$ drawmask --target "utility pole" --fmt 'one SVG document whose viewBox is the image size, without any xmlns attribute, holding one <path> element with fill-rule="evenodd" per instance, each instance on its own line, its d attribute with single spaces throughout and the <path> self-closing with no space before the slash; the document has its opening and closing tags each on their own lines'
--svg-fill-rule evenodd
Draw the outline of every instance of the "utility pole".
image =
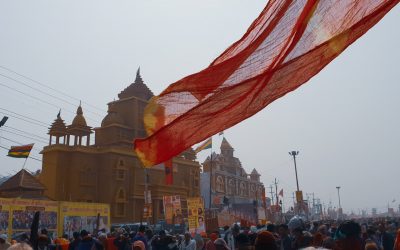
<svg viewBox="0 0 400 250">
<path fill-rule="evenodd" d="M 8 117 L 7 116 L 3 116 L 3 117 L 0 121 L 0 128 L 3 126 L 4 126 L 6 122 L 8 119 Z M 2 134 L 2 130 L 0 129 L 0 139 L 1 141 Z"/>
<path fill-rule="evenodd" d="M 271 204 L 274 204 L 273 190 L 273 186 L 271 184 L 270 186 L 269 189 L 270 187 L 271 200 Z"/>
<path fill-rule="evenodd" d="M 297 171 L 296 157 L 299 153 L 299 151 L 292 151 L 288 153 L 293 157 L 295 169 L 296 182 L 297 188 L 296 196 L 297 203 L 297 214 L 300 214 L 303 209 L 302 209 L 304 202 L 302 197 L 302 193 L 299 188 L 298 176 Z M 299 197 L 298 199 L 297 197 Z M 300 196 L 301 198 L 300 200 Z"/>
<path fill-rule="evenodd" d="M 340 198 L 340 186 L 335 187 L 337 188 L 338 196 L 339 203 L 338 212 L 338 219 L 341 219 L 342 215 L 342 210 Z"/>
<path fill-rule="evenodd" d="M 341 208 L 340 194 L 340 188 L 342 187 L 339 186 L 336 187 L 337 189 L 338 194 L 339 208 Z"/>
<path fill-rule="evenodd" d="M 299 151 L 292 151 L 288 153 L 290 154 L 289 155 L 293 156 L 294 164 L 295 168 L 296 182 L 297 187 L 297 191 L 300 191 L 299 186 L 298 180 L 297 169 L 296 161 L 296 157 L 299 153 Z"/>
<path fill-rule="evenodd" d="M 278 193 L 277 189 L 278 190 L 277 184 L 278 184 L 277 180 L 275 177 L 274 183 L 275 187 L 276 201 L 276 205 L 278 205 L 279 201 Z"/>
<path fill-rule="evenodd" d="M 146 168 L 144 168 L 145 182 L 145 188 L 144 197 L 145 205 L 148 206 L 152 202 L 148 200 L 149 196 L 148 195 L 149 190 L 148 189 L 149 180 L 147 179 L 149 178 L 148 173 L 148 169 Z M 150 219 L 148 215 L 146 217 L 147 226 L 150 225 Z"/>
</svg>

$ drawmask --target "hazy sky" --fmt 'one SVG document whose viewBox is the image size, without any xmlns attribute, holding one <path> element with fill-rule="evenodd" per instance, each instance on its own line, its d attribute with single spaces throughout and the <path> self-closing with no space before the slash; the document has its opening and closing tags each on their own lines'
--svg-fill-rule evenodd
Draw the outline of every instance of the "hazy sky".
<svg viewBox="0 0 400 250">
<path fill-rule="evenodd" d="M 0 143 L 4 148 L 19 143 L 36 142 L 32 156 L 40 159 L 38 152 L 48 142 L 47 127 L 56 117 L 59 107 L 66 123 L 70 124 L 80 100 L 83 100 L 83 110 L 89 126 L 97 127 L 106 113 L 107 103 L 134 80 L 136 71 L 140 65 L 144 82 L 157 94 L 171 83 L 204 68 L 229 45 L 240 38 L 265 5 L 267 1 L 219 0 L 190 1 L 186 0 L 72 1 L 9 1 L 0 1 L 0 117 L 7 113 L 10 118 L 1 133 Z M 398 5 L 385 18 L 304 86 L 276 101 L 258 114 L 225 132 L 225 136 L 235 149 L 235 154 L 249 173 L 255 167 L 262 175 L 262 180 L 267 188 L 276 176 L 285 193 L 285 201 L 288 206 L 296 186 L 293 163 L 287 151 L 298 150 L 298 171 L 300 188 L 306 193 L 313 193 L 326 204 L 337 206 L 336 186 L 341 186 L 342 205 L 345 211 L 376 208 L 383 212 L 389 204 L 398 207 L 400 200 L 400 129 L 399 107 L 400 9 Z M 0 149 L 1 176 L 20 170 L 24 160 L 5 157 L 7 150 Z M 6 67 L 60 91 L 66 96 L 10 72 L 1 67 Z M 35 119 L 41 126 L 12 117 L 4 109 Z M 30 170 L 41 169 L 41 162 L 29 158 L 26 167 Z M 215 136 L 214 149 L 219 152 L 220 137 Z M 210 151 L 198 154 L 201 162 Z"/>
</svg>

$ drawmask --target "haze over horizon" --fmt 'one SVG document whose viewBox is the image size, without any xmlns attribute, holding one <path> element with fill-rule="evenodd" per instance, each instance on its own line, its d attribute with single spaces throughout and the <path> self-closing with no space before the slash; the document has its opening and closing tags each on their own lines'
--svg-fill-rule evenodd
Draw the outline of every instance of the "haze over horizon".
<svg viewBox="0 0 400 250">
<path fill-rule="evenodd" d="M 97 127 L 106 114 L 106 104 L 116 98 L 118 93 L 134 81 L 139 66 L 145 83 L 156 94 L 183 77 L 203 69 L 228 46 L 240 38 L 267 3 L 259 0 L 248 2 L 238 0 L 202 1 L 120 1 L 116 2 L 96 1 L 34 1 L 4 1 L 0 3 L 0 22 L 2 34 L 0 41 L 0 120 L 3 115 L 9 116 L 6 126 L 0 130 L 0 145 L 6 147 L 35 142 L 33 157 L 41 159 L 40 149 L 48 143 L 47 129 L 61 108 L 61 115 L 67 124 L 71 123 L 80 100 L 89 126 Z M 305 193 L 313 193 L 327 205 L 337 206 L 337 186 L 341 186 L 341 202 L 345 212 L 376 208 L 381 212 L 386 211 L 388 204 L 397 210 L 400 202 L 398 177 L 400 173 L 398 154 L 400 147 L 400 118 L 397 110 L 400 105 L 399 86 L 400 31 L 397 27 L 400 22 L 400 9 L 398 5 L 374 27 L 304 86 L 274 102 L 253 117 L 225 131 L 225 137 L 235 149 L 235 154 L 249 174 L 254 167 L 258 170 L 267 190 L 276 176 L 285 193 L 285 205 L 290 206 L 296 185 L 292 159 L 288 151 L 299 150 L 298 169 L 300 189 Z M 24 160 L 9 158 L 5 149 L 1 149 L 0 159 L 2 166 L 1 175 L 13 174 L 21 169 Z M 34 171 L 41 168 L 41 161 L 29 159 L 25 168 Z M 11 116 L 17 114 L 34 118 L 37 125 Z M 214 137 L 213 149 L 218 153 L 221 137 Z M 201 163 L 210 153 L 210 149 L 197 155 Z M 41 83 L 29 80 L 6 69 L 10 69 Z M 40 84 L 46 84 L 57 91 L 45 87 Z"/>
</svg>

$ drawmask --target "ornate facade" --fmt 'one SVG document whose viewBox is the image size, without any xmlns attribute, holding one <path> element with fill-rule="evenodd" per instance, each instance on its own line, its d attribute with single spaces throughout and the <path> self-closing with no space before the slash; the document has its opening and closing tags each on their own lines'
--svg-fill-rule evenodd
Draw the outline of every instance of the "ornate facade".
<svg viewBox="0 0 400 250">
<path fill-rule="evenodd" d="M 235 213 L 240 214 L 245 214 L 253 218 L 253 219 L 257 217 L 256 207 L 261 206 L 263 197 L 265 194 L 265 189 L 263 183 L 260 182 L 260 175 L 255 169 L 249 174 L 246 173 L 241 164 L 240 160 L 233 155 L 234 149 L 224 137 L 220 147 L 221 153 L 219 154 L 214 153 L 205 160 L 203 164 L 202 185 L 202 194 L 205 198 L 206 202 L 206 206 L 208 208 L 211 200 L 211 208 L 220 208 L 227 207 Z M 210 172 L 211 170 L 211 192 L 206 183 L 209 182 Z"/>
<path fill-rule="evenodd" d="M 133 150 L 133 139 L 146 136 L 143 121 L 144 108 L 153 94 L 144 83 L 138 69 L 135 81 L 118 95 L 119 99 L 108 104 L 108 112 L 102 121 L 101 126 L 93 129 L 87 124 L 80 104 L 71 125 L 66 125 L 59 114 L 49 130 L 50 139 L 49 145 L 43 148 L 43 165 L 40 180 L 46 187 L 45 195 L 54 200 L 108 203 L 111 207 L 111 219 L 113 223 L 122 222 L 137 222 L 142 220 L 144 200 L 145 178 L 144 169 Z M 165 185 L 165 172 L 162 166 L 155 167 L 148 169 L 148 186 L 151 193 L 153 213 L 152 220 L 156 221 L 163 218 L 163 212 L 162 197 L 166 195 L 179 195 L 183 198 L 200 196 L 200 166 L 192 149 L 188 149 L 179 156 L 173 159 L 173 167 L 174 183 L 170 186 Z M 94 144 L 90 146 L 90 136 L 94 132 L 95 140 Z"/>
</svg>

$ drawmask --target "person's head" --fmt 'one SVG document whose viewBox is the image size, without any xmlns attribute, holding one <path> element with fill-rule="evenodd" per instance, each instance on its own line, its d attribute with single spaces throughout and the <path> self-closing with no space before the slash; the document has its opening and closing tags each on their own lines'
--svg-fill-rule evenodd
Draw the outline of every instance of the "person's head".
<svg viewBox="0 0 400 250">
<path fill-rule="evenodd" d="M 334 249 L 335 247 L 335 243 L 334 239 L 330 237 L 326 237 L 323 241 L 322 243 L 322 247 L 328 249 Z"/>
<path fill-rule="evenodd" d="M 301 231 L 301 233 L 304 229 L 304 225 L 303 221 L 300 217 L 296 216 L 292 217 L 294 218 L 291 218 L 288 224 L 288 228 L 289 228 L 291 234 L 295 233 L 295 231 Z"/>
<path fill-rule="evenodd" d="M 143 233 L 145 232 L 145 226 L 144 225 L 140 225 L 138 229 L 138 232 Z"/>
<path fill-rule="evenodd" d="M 218 234 L 214 232 L 210 234 L 209 237 L 212 242 L 214 242 L 217 238 L 218 240 Z"/>
<path fill-rule="evenodd" d="M 361 230 L 361 226 L 357 223 L 353 221 L 345 221 L 340 225 L 339 230 L 338 228 L 340 234 L 344 236 L 346 238 L 355 238 L 360 236 Z"/>
<path fill-rule="evenodd" d="M 76 240 L 80 238 L 80 236 L 79 232 L 73 232 L 73 238 Z"/>
<path fill-rule="evenodd" d="M 267 231 L 271 232 L 272 233 L 276 232 L 275 231 L 275 225 L 271 223 L 267 225 Z"/>
<path fill-rule="evenodd" d="M 368 228 L 366 232 L 368 236 L 369 237 L 373 237 L 376 233 L 374 229 L 372 228 Z"/>
<path fill-rule="evenodd" d="M 379 250 L 379 249 L 376 244 L 377 243 L 372 242 L 368 242 L 367 244 L 366 242 L 365 249 L 366 250 Z"/>
<path fill-rule="evenodd" d="M 271 232 L 267 231 L 263 231 L 258 234 L 256 239 L 255 242 L 255 250 L 261 250 L 265 249 L 272 250 L 278 250 L 275 239 Z"/>
<path fill-rule="evenodd" d="M 323 235 L 321 233 L 317 232 L 313 237 L 313 246 L 316 247 L 321 247 L 323 242 Z"/>
<path fill-rule="evenodd" d="M 191 240 L 191 234 L 188 232 L 187 231 L 184 235 L 185 242 L 186 240 L 187 242 Z"/>
<path fill-rule="evenodd" d="M 82 230 L 80 234 L 81 237 L 83 238 L 88 237 L 89 234 L 86 230 Z"/>
<path fill-rule="evenodd" d="M 280 226 L 279 224 L 278 231 L 278 232 L 281 237 L 284 236 L 288 235 L 289 231 L 288 233 L 288 226 L 285 224 L 281 224 Z"/>
<path fill-rule="evenodd" d="M 145 250 L 146 248 L 143 242 L 139 240 L 138 240 L 134 242 L 133 245 L 133 250 Z"/>
<path fill-rule="evenodd" d="M 328 234 L 328 230 L 326 225 L 321 225 L 320 227 L 319 225 L 317 232 L 318 232 L 324 236 L 327 236 Z"/>
<path fill-rule="evenodd" d="M 33 250 L 31 246 L 26 243 L 17 243 L 12 245 L 7 249 L 10 250 Z"/>
<path fill-rule="evenodd" d="M 159 235 L 162 239 L 164 236 L 165 238 L 166 234 L 165 230 L 160 230 Z"/>
<path fill-rule="evenodd" d="M 107 238 L 107 234 L 106 234 L 102 232 L 100 232 L 98 236 L 98 239 L 101 240 L 106 240 Z"/>
<path fill-rule="evenodd" d="M 386 227 L 384 223 L 380 223 L 378 228 L 381 233 L 385 232 L 386 231 Z"/>
<path fill-rule="evenodd" d="M 303 234 L 303 229 L 301 228 L 296 228 L 291 231 L 291 235 L 296 238 L 301 237 Z"/>
<path fill-rule="evenodd" d="M 48 245 L 49 241 L 48 236 L 43 234 L 41 234 L 40 236 L 39 234 L 38 241 L 38 245 L 43 246 Z"/>
<path fill-rule="evenodd" d="M 235 223 L 232 227 L 232 234 L 235 236 L 239 234 L 240 233 L 240 229 L 239 225 Z"/>
<path fill-rule="evenodd" d="M 151 229 L 147 229 L 145 232 L 146 237 L 149 239 L 151 239 L 153 237 L 153 233 Z"/>
<path fill-rule="evenodd" d="M 0 237 L 0 243 L 3 244 L 7 241 L 7 237 L 8 238 L 6 234 L 1 234 Z"/>
<path fill-rule="evenodd" d="M 247 235 L 243 233 L 239 233 L 236 237 L 236 241 L 239 247 L 242 246 L 248 245 L 250 243 L 249 239 Z"/>
<path fill-rule="evenodd" d="M 219 238 L 215 240 L 214 243 L 216 250 L 229 250 L 229 248 L 227 244 L 224 239 L 220 238 Z"/>
</svg>

